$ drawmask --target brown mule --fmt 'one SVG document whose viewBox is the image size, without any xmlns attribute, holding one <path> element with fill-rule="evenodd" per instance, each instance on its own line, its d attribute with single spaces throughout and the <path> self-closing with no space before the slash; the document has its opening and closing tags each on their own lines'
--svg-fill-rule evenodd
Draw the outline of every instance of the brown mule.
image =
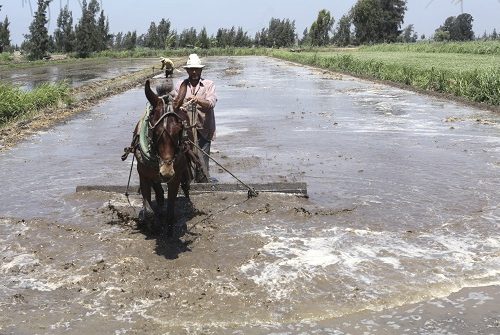
<svg viewBox="0 0 500 335">
<path fill-rule="evenodd" d="M 165 203 L 164 192 L 161 183 L 168 183 L 168 196 L 166 218 L 166 228 L 168 236 L 172 236 L 175 218 L 174 214 L 175 204 L 180 185 L 189 201 L 189 185 L 192 179 L 190 163 L 200 164 L 193 154 L 187 139 L 189 134 L 187 113 L 181 110 L 177 101 L 171 102 L 169 97 L 161 98 L 151 90 L 149 79 L 145 85 L 145 94 L 151 106 L 149 114 L 142 122 L 147 122 L 148 146 L 152 149 L 149 154 L 144 153 L 139 144 L 135 144 L 133 152 L 137 160 L 137 169 L 140 180 L 140 189 L 143 200 L 143 218 L 150 213 L 154 214 L 156 223 L 162 224 L 162 209 Z M 151 201 L 151 188 L 154 188 L 157 207 L 154 212 Z M 137 126 L 135 132 L 139 137 L 144 135 Z"/>
</svg>

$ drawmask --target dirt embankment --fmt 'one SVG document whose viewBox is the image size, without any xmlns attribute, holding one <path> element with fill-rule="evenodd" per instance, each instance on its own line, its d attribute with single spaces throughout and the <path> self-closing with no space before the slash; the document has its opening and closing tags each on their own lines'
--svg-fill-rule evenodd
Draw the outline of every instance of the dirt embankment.
<svg viewBox="0 0 500 335">
<path fill-rule="evenodd" d="M 0 151 L 8 150 L 24 139 L 39 131 L 47 129 L 59 123 L 66 121 L 75 115 L 89 109 L 103 99 L 110 96 L 126 91 L 139 85 L 143 85 L 145 80 L 152 77 L 151 68 L 142 70 L 113 78 L 92 83 L 72 89 L 71 94 L 75 100 L 72 104 L 68 105 L 50 107 L 41 110 L 32 118 L 9 123 L 0 128 Z M 173 59 L 176 67 L 180 66 L 182 59 Z"/>
</svg>

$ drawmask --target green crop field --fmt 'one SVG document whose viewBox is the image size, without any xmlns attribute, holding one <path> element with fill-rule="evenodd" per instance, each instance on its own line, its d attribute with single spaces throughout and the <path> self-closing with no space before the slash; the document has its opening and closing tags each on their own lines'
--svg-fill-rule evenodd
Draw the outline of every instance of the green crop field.
<svg viewBox="0 0 500 335">
<path fill-rule="evenodd" d="M 417 69 L 429 70 L 433 68 L 452 71 L 469 71 L 473 70 L 484 71 L 488 71 L 496 69 L 500 69 L 500 55 L 494 55 L 470 54 L 446 53 L 430 53 L 408 52 L 372 52 L 367 51 L 363 52 L 359 52 L 349 53 L 355 58 L 364 61 L 377 61 L 394 64 L 402 66 L 408 66 Z"/>
<path fill-rule="evenodd" d="M 496 107 L 500 105 L 500 47 L 500 40 L 483 45 L 479 42 L 457 43 L 446 46 L 441 43 L 436 44 L 437 51 L 432 49 L 432 43 L 426 43 L 424 48 L 417 44 L 381 45 L 356 49 L 332 49 L 295 52 L 280 50 L 272 52 L 273 56 L 278 58 L 359 76 L 401 84 L 420 89 L 448 94 L 463 98 L 472 102 L 477 102 Z"/>
</svg>

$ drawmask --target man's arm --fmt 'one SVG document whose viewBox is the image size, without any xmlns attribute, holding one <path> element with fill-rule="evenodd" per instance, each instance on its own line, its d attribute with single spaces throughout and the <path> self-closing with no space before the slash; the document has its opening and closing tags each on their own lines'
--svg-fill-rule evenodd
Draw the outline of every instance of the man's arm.
<svg viewBox="0 0 500 335">
<path fill-rule="evenodd" d="M 211 81 L 205 79 L 204 83 L 206 90 L 204 96 L 205 97 L 202 97 L 194 96 L 190 99 L 199 105 L 200 105 L 202 109 L 211 109 L 215 107 L 217 101 L 217 97 L 215 88 L 215 84 Z"/>
</svg>

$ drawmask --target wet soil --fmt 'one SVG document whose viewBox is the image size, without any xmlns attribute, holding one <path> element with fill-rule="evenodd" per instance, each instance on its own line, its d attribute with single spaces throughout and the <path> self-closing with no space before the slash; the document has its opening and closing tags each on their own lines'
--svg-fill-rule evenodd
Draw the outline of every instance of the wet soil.
<svg viewBox="0 0 500 335">
<path fill-rule="evenodd" d="M 210 194 L 194 196 L 193 205 L 181 197 L 177 206 L 178 217 L 173 238 L 166 238 L 161 230 L 152 231 L 136 221 L 141 202 L 139 195 L 131 196 L 131 207 L 124 196 L 100 192 L 75 194 L 74 201 L 101 201 L 104 205 L 86 209 L 83 219 L 86 223 L 85 228 L 39 219 L 24 220 L 2 219 L 0 225 L 10 229 L 8 256 L 3 259 L 2 271 L 11 288 L 10 296 L 0 306 L 0 310 L 9 305 L 10 313 L 0 316 L 0 329 L 9 333 L 56 333 L 65 332 L 109 333 L 122 329 L 127 333 L 137 334 L 142 333 L 159 334 L 168 331 L 178 334 L 190 333 L 205 325 L 230 327 L 243 321 L 269 319 L 274 303 L 254 282 L 241 275 L 239 269 L 242 264 L 259 257 L 259 250 L 267 239 L 257 235 L 240 238 L 230 233 L 235 226 L 251 218 L 252 226 L 273 213 L 277 216 L 290 213 L 303 218 L 300 199 L 284 195 L 277 202 L 275 197 L 263 195 L 258 198 L 247 199 L 246 194 Z M 22 321 L 10 317 L 28 310 L 37 311 Z M 229 309 L 230 305 L 246 309 L 247 316 L 235 315 Z M 147 318 L 140 317 L 153 303 L 155 307 Z M 169 322 L 161 321 L 167 314 Z"/>
<path fill-rule="evenodd" d="M 313 301 L 298 303 L 292 300 L 284 308 L 282 296 L 269 294 L 265 286 L 241 272 L 246 265 L 261 262 L 267 258 L 261 249 L 278 238 L 257 233 L 266 224 L 283 219 L 299 221 L 306 226 L 313 220 L 327 216 L 341 220 L 357 209 L 340 208 L 320 211 L 305 199 L 287 195 L 260 194 L 257 198 L 248 199 L 245 193 L 207 194 L 193 196 L 192 204 L 181 196 L 176 206 L 177 216 L 173 237 L 167 239 L 161 229 L 151 230 L 136 219 L 141 207 L 141 198 L 134 194 L 127 200 L 124 195 L 93 191 L 74 195 L 70 201 L 96 204 L 85 209 L 82 218 L 86 223 L 84 227 L 42 219 L 0 219 L 0 230 L 5 234 L 1 272 L 9 291 L 0 304 L 0 334 L 75 334 L 88 333 L 111 334 L 115 333 L 132 334 L 266 334 L 287 330 L 286 334 L 419 334 L 454 333 L 495 334 L 500 328 L 499 308 L 500 292 L 496 286 L 463 289 L 454 294 L 415 303 L 356 310 L 350 310 L 353 301 L 363 294 L 364 288 L 351 287 L 344 297 L 336 293 L 332 297 L 340 307 L 337 311 L 328 311 L 330 306 Z M 298 296 L 312 289 L 282 278 Z M 246 234 L 234 234 L 241 229 L 245 225 Z M 26 314 L 30 317 L 17 317 Z"/>
</svg>

